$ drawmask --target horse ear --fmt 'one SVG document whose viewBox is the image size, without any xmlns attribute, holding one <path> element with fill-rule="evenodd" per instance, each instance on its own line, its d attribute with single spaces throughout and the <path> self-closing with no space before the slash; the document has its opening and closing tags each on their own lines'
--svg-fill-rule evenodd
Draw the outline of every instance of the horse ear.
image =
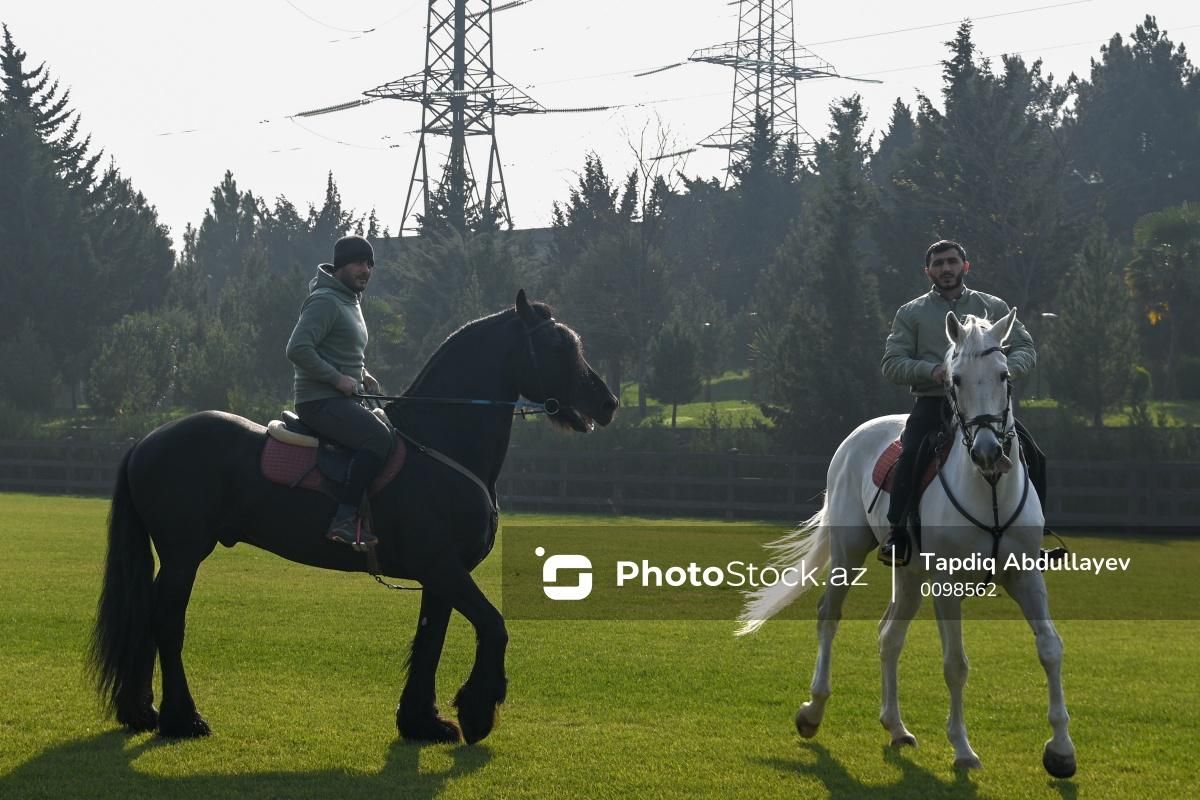
<svg viewBox="0 0 1200 800">
<path fill-rule="evenodd" d="M 963 334 L 963 328 L 957 316 L 953 311 L 948 311 L 945 320 L 947 337 L 953 344 L 958 345 L 961 341 Z"/>
<path fill-rule="evenodd" d="M 515 305 L 518 314 L 525 324 L 531 327 L 537 323 L 536 315 L 529 303 L 523 288 L 518 291 L 516 298 Z"/>
<path fill-rule="evenodd" d="M 1013 307 L 1008 313 L 993 325 L 993 332 L 1000 344 L 1004 344 L 1011 332 L 1016 321 L 1017 308 Z"/>
</svg>

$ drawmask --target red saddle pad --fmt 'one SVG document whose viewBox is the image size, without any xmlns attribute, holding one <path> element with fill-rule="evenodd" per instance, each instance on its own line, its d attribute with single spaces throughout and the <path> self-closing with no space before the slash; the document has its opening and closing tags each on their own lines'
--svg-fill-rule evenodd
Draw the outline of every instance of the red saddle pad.
<svg viewBox="0 0 1200 800">
<path fill-rule="evenodd" d="M 268 436 L 261 458 L 261 468 L 263 476 L 274 483 L 316 490 L 322 490 L 322 476 L 316 466 L 318 448 L 287 444 Z M 388 461 L 370 487 L 369 494 L 374 495 L 394 479 L 404 466 L 406 459 L 406 446 L 404 440 L 397 437 Z"/>
<path fill-rule="evenodd" d="M 890 444 L 879 457 L 875 464 L 872 475 L 873 484 L 890 493 L 893 489 L 895 474 L 895 466 L 902 452 L 901 442 L 898 438 Z M 937 459 L 932 459 L 922 476 L 920 482 L 916 489 L 916 497 L 920 497 L 936 475 Z M 940 449 L 939 455 L 940 459 L 944 460 L 949 451 L 949 442 Z"/>
</svg>

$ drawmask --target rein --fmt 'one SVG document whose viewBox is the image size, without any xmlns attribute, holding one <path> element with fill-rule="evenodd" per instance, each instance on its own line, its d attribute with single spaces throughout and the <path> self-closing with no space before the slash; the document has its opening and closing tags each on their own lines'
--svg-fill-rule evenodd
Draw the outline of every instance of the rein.
<svg viewBox="0 0 1200 800">
<path fill-rule="evenodd" d="M 1006 378 L 1006 403 L 1001 415 L 980 414 L 967 421 L 960 408 L 954 383 L 949 383 L 948 398 L 964 445 L 969 452 L 974 447 L 974 440 L 980 429 L 985 427 L 993 433 L 1001 444 L 1006 458 L 1016 433 L 1015 427 L 1010 427 L 1012 396 L 1012 382 Z M 1021 513 L 1027 501 L 1030 483 L 1029 469 L 1024 470 L 1025 477 L 1020 501 L 1010 517 L 1002 526 L 999 519 L 997 487 L 999 477 L 988 481 L 991 489 L 993 524 L 989 526 L 976 518 L 966 510 L 952 493 L 943 473 L 943 464 L 938 454 L 936 472 L 943 490 L 954 507 L 960 514 L 977 527 L 991 534 L 993 539 L 992 564 L 996 562 L 1001 537 Z M 1003 351 L 999 346 L 989 348 L 980 353 L 980 357 Z M 994 568 L 989 574 L 985 583 L 992 584 L 995 573 Z"/>
<path fill-rule="evenodd" d="M 391 402 L 436 405 L 463 405 L 479 407 L 513 407 L 513 414 L 523 417 L 533 414 L 545 413 L 549 416 L 555 416 L 561 411 L 562 405 L 557 398 L 547 397 L 541 402 L 519 399 L 515 401 L 502 401 L 466 398 L 438 398 L 354 393 L 355 398 L 380 402 Z M 524 328 L 526 343 L 539 394 L 545 395 L 540 374 L 540 364 L 533 346 L 533 334 L 544 327 L 553 325 L 557 322 L 552 316 L 529 328 Z"/>
<path fill-rule="evenodd" d="M 352 396 L 358 399 L 387 402 L 440 405 L 464 405 L 482 407 L 512 407 L 514 415 L 524 416 L 543 413 L 553 417 L 562 409 L 559 401 L 554 398 L 547 398 L 545 402 L 539 403 L 523 399 L 515 401 L 501 401 L 465 398 L 436 398 L 356 393 Z"/>
<path fill-rule="evenodd" d="M 531 340 L 535 332 L 546 326 L 553 326 L 556 322 L 552 316 L 530 328 L 524 328 L 528 352 L 539 393 L 546 397 L 542 403 L 521 399 L 514 401 L 501 401 L 465 398 L 433 398 L 355 393 L 356 398 L 378 402 L 421 403 L 435 405 L 462 405 L 478 407 L 512 407 L 514 416 L 543 413 L 554 417 L 561 409 L 561 402 L 555 398 L 545 396 L 540 374 L 540 364 Z M 450 457 L 419 442 L 403 431 L 393 425 L 393 430 L 420 453 L 429 457 L 452 469 L 472 482 L 482 491 L 491 511 L 491 523 L 493 536 L 498 526 L 499 508 L 489 489 L 478 476 Z M 423 587 L 412 587 L 389 583 L 383 578 L 374 546 L 365 549 L 369 575 L 384 588 L 395 590 L 419 590 Z"/>
</svg>

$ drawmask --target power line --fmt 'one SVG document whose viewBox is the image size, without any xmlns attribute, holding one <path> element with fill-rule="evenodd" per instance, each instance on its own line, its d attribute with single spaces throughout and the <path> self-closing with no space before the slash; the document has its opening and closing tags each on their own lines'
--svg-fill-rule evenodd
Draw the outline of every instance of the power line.
<svg viewBox="0 0 1200 800">
<path fill-rule="evenodd" d="M 835 39 L 805 44 L 804 47 L 810 47 L 879 37 L 934 28 L 960 24 L 964 18 L 959 19 L 873 33 Z M 1094 0 L 1071 0 L 1071 2 L 1054 4 L 969 18 L 973 22 L 1046 10 L 1089 3 Z"/>
<path fill-rule="evenodd" d="M 343 28 L 324 21 L 313 16 L 298 6 L 291 0 L 284 0 L 285 3 L 302 16 L 318 25 L 338 32 L 363 35 L 372 33 L 404 16 L 416 6 L 419 0 L 415 0 L 397 14 L 369 28 Z M 345 40 L 332 40 L 336 42 Z"/>
</svg>

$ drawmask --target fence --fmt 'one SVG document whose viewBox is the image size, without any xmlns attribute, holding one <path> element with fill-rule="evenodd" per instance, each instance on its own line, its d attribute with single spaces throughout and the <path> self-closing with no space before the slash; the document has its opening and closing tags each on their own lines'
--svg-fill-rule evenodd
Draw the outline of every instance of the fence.
<svg viewBox="0 0 1200 800">
<path fill-rule="evenodd" d="M 667 452 L 558 452 L 512 448 L 497 487 L 504 509 L 535 511 L 572 511 L 615 514 L 799 520 L 819 509 L 827 465 L 823 459 L 742 454 L 735 451 L 711 454 Z M 1098 527 L 1200 529 L 1200 462 L 1054 461 L 1050 462 L 1048 520 L 1052 525 Z M 115 471 L 127 445 L 101 445 L 66 442 L 0 442 L 0 490 L 107 496 L 112 491 Z"/>
</svg>

